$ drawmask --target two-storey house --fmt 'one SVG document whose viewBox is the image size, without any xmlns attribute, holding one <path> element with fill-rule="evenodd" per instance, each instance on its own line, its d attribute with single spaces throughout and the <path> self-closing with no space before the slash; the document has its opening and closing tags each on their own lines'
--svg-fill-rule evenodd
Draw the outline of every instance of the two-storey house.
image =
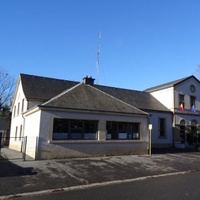
<svg viewBox="0 0 200 200">
<path fill-rule="evenodd" d="M 145 91 L 149 92 L 164 105 L 173 112 L 173 122 L 174 136 L 173 134 L 174 146 L 181 148 L 191 147 L 198 142 L 200 142 L 200 125 L 199 127 L 200 121 L 200 83 L 198 79 L 194 76 L 191 76 L 184 78 L 164 84 L 154 87 L 148 89 Z"/>
</svg>

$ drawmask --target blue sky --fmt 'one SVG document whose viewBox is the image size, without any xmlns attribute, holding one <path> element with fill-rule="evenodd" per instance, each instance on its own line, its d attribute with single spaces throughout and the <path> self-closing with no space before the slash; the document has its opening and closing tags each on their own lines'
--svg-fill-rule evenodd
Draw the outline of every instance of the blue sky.
<svg viewBox="0 0 200 200">
<path fill-rule="evenodd" d="M 197 72 L 197 67 L 200 63 L 200 0 L 0 0 L 0 67 L 16 78 L 18 77 L 19 73 L 24 73 L 70 80 L 81 81 L 85 75 L 92 76 L 98 80 L 98 84 L 110 86 L 141 90 L 163 83 L 192 75 L 200 78 L 200 73 Z M 99 42 L 98 36 L 101 31 L 99 74 L 96 69 L 97 53 Z"/>
</svg>

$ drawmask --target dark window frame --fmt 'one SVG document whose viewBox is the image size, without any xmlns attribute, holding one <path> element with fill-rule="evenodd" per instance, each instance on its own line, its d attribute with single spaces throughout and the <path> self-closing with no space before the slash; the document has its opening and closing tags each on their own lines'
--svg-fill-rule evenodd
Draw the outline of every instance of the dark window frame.
<svg viewBox="0 0 200 200">
<path fill-rule="evenodd" d="M 184 110 L 185 106 L 185 95 L 183 94 L 179 94 L 179 108 L 182 103 L 183 108 Z"/>
<path fill-rule="evenodd" d="M 193 106 L 196 106 L 196 96 L 190 96 L 190 108 L 192 109 Z"/>
<path fill-rule="evenodd" d="M 98 122 L 97 120 L 92 120 L 72 119 L 68 119 L 58 118 L 54 118 L 53 123 L 53 128 L 52 139 L 53 141 L 60 140 L 97 140 Z"/>
<path fill-rule="evenodd" d="M 159 118 L 158 121 L 158 125 L 159 131 L 158 129 L 159 137 L 162 138 L 166 138 L 166 118 Z"/>
<path fill-rule="evenodd" d="M 107 133 L 106 138 L 108 140 L 140 140 L 140 123 L 136 122 L 123 122 L 117 121 L 119 122 L 113 121 L 107 121 L 106 124 Z"/>
</svg>

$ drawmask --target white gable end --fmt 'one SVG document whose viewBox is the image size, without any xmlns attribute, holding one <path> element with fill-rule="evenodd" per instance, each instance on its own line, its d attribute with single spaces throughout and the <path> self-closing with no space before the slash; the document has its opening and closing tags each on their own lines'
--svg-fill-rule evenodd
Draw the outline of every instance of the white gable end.
<svg viewBox="0 0 200 200">
<path fill-rule="evenodd" d="M 174 92 L 173 87 L 171 87 L 169 88 L 153 92 L 151 94 L 157 99 L 165 106 L 172 111 L 173 111 L 174 107 Z"/>
</svg>

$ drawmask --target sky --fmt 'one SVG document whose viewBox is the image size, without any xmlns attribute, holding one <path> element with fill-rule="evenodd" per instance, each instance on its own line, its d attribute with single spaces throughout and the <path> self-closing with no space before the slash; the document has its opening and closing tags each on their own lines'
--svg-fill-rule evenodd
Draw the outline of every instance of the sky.
<svg viewBox="0 0 200 200">
<path fill-rule="evenodd" d="M 193 75 L 200 79 L 200 73 L 197 69 L 200 64 L 200 0 L 0 0 L 0 70 L 8 71 L 7 73 L 17 79 L 20 73 L 77 81 L 82 81 L 83 76 L 92 76 L 97 84 L 136 90 L 141 90 L 178 79 Z M 99 61 L 98 68 L 95 64 Z M 101 50 L 98 57 L 98 49 Z M 98 36 L 101 31 L 101 37 Z"/>
</svg>

